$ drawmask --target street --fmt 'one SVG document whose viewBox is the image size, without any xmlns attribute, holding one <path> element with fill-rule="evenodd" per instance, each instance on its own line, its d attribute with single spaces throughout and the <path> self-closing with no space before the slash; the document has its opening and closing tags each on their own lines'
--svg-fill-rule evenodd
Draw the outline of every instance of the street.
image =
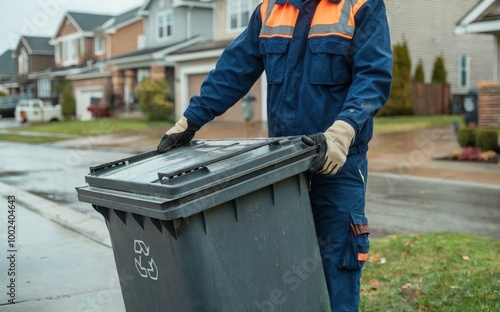
<svg viewBox="0 0 500 312">
<path fill-rule="evenodd" d="M 490 237 L 500 238 L 500 186 L 411 177 L 403 175 L 376 173 L 371 173 L 369 177 L 366 211 L 372 230 L 372 238 L 393 234 L 450 231 Z M 93 210 L 91 205 L 79 202 L 76 195 L 75 187 L 85 183 L 84 177 L 89 171 L 90 166 L 97 165 L 131 156 L 132 154 L 126 152 L 93 147 L 90 143 L 82 149 L 64 148 L 48 145 L 36 145 L 0 142 L 2 161 L 0 165 L 0 181 L 56 202 L 61 205 L 101 220 L 102 216 Z"/>
</svg>

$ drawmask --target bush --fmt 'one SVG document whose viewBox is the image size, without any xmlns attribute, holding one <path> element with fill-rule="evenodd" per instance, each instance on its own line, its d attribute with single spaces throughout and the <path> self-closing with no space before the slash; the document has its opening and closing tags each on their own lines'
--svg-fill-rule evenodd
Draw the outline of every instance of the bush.
<svg viewBox="0 0 500 312">
<path fill-rule="evenodd" d="M 445 62 L 443 57 L 442 56 L 438 56 L 435 61 L 433 69 L 432 78 L 432 83 L 447 83 L 447 72 L 445 68 Z"/>
<path fill-rule="evenodd" d="M 7 95 L 5 92 L 1 91 L 0 92 L 0 97 L 3 97 Z"/>
<path fill-rule="evenodd" d="M 496 130 L 480 130 L 477 132 L 476 143 L 476 147 L 483 151 L 497 151 L 499 150 L 498 141 L 498 135 Z"/>
<path fill-rule="evenodd" d="M 463 128 L 458 131 L 457 136 L 458 142 L 461 147 L 475 147 L 476 145 L 476 129 L 474 128 Z"/>
<path fill-rule="evenodd" d="M 424 72 L 423 63 L 422 59 L 420 59 L 415 71 L 414 80 L 414 82 L 419 83 L 425 83 L 425 76 Z"/>
<path fill-rule="evenodd" d="M 153 80 L 149 78 L 145 78 L 138 86 L 136 90 L 139 101 L 140 110 L 145 113 L 150 121 L 174 121 L 174 106 L 172 102 L 168 101 L 168 97 L 170 92 L 167 84 L 165 80 Z"/>
<path fill-rule="evenodd" d="M 64 82 L 63 82 L 57 86 L 57 90 L 61 97 L 61 105 L 62 113 L 65 119 L 72 119 L 70 118 L 76 115 L 76 102 L 74 97 L 72 93 L 72 87 L 70 82 L 66 81 Z"/>
<path fill-rule="evenodd" d="M 379 114 L 381 116 L 388 116 L 413 115 L 413 93 L 412 88 L 413 88 L 411 72 L 411 61 L 408 48 L 406 41 L 402 42 L 404 43 L 394 45 L 393 50 L 393 78 L 390 96 L 387 102 L 381 110 Z"/>
</svg>

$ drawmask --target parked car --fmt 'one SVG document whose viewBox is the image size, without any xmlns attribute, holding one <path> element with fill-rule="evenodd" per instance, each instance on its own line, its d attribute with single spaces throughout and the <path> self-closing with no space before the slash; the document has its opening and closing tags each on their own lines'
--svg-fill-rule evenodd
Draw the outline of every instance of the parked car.
<svg viewBox="0 0 500 312">
<path fill-rule="evenodd" d="M 18 96 L 3 96 L 5 97 L 0 97 L 0 119 L 3 118 L 10 118 L 15 117 L 15 110 L 18 103 L 21 98 Z"/>
<path fill-rule="evenodd" d="M 51 101 L 43 101 L 39 99 L 30 99 L 28 100 L 21 100 L 18 104 L 15 111 L 15 115 L 16 121 L 23 122 L 52 122 L 59 121 L 63 119 L 62 113 L 62 109 L 60 104 L 52 105 Z"/>
</svg>

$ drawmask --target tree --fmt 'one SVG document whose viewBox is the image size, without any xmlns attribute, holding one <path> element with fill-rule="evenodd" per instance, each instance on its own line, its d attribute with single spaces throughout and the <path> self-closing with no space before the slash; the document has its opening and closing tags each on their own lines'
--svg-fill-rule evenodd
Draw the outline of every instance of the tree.
<svg viewBox="0 0 500 312">
<path fill-rule="evenodd" d="M 165 80 L 154 80 L 150 78 L 145 78 L 137 87 L 136 91 L 138 96 L 140 109 L 147 115 L 149 120 L 168 121 L 174 121 L 174 106 L 172 102 L 168 101 L 168 99 L 170 92 L 168 85 Z"/>
<path fill-rule="evenodd" d="M 447 72 L 445 68 L 445 62 L 443 57 L 442 56 L 438 56 L 435 61 L 434 64 L 432 76 L 432 83 L 447 83 Z"/>
<path fill-rule="evenodd" d="M 420 59 L 415 71 L 414 80 L 414 82 L 419 83 L 425 83 L 425 77 L 423 63 L 422 59 Z"/>
<path fill-rule="evenodd" d="M 405 40 L 403 43 L 393 45 L 393 79 L 390 96 L 387 102 L 381 110 L 379 114 L 385 116 L 410 115 L 413 114 L 413 88 L 411 70 L 411 61 L 408 46 Z"/>
</svg>

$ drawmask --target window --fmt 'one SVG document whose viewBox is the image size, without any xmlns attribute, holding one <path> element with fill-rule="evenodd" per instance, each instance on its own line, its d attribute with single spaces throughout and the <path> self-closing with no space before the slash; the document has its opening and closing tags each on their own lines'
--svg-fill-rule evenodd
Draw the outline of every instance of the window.
<svg viewBox="0 0 500 312">
<path fill-rule="evenodd" d="M 228 3 L 228 16 L 229 30 L 234 31 L 241 30 L 247 26 L 250 18 L 251 12 L 251 0 L 235 0 Z"/>
<path fill-rule="evenodd" d="M 138 69 L 137 72 L 137 82 L 140 83 L 144 80 L 143 79 L 151 77 L 150 76 L 150 70 L 149 68 L 145 68 L 143 69 Z"/>
<path fill-rule="evenodd" d="M 160 39 L 164 39 L 172 36 L 173 17 L 172 13 L 173 12 L 169 10 L 158 14 L 157 23 L 157 38 Z"/>
<path fill-rule="evenodd" d="M 95 38 L 95 55 L 102 55 L 104 52 L 104 38 L 101 36 Z"/>
<path fill-rule="evenodd" d="M 78 63 L 79 49 L 79 39 L 71 39 L 73 40 L 69 40 L 61 42 L 62 52 L 62 56 L 63 66 L 66 66 L 75 65 Z"/>
<path fill-rule="evenodd" d="M 459 65 L 458 67 L 459 71 L 458 76 L 459 74 L 459 86 L 463 88 L 468 88 L 470 85 L 470 59 L 469 55 L 465 54 L 461 54 L 459 57 Z"/>
<path fill-rule="evenodd" d="M 19 75 L 24 75 L 28 74 L 29 70 L 29 57 L 27 51 L 23 48 L 22 47 L 19 55 L 18 58 L 18 71 Z"/>
<path fill-rule="evenodd" d="M 37 81 L 38 89 L 38 96 L 41 97 L 51 97 L 51 81 L 48 79 L 41 79 Z"/>
</svg>

